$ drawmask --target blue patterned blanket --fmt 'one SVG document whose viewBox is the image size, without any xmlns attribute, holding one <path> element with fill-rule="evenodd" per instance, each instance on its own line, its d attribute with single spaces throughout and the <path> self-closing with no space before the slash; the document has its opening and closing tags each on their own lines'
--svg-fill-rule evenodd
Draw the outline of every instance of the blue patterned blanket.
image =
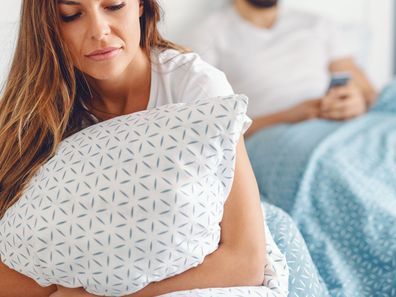
<svg viewBox="0 0 396 297">
<path fill-rule="evenodd" d="M 378 102 L 367 115 L 344 123 L 317 120 L 290 126 L 283 125 L 261 131 L 246 142 L 251 160 L 264 200 L 281 208 L 288 212 L 296 222 L 302 233 L 316 265 L 332 296 L 371 296 L 396 296 L 396 82 L 392 82 L 381 94 Z"/>
</svg>

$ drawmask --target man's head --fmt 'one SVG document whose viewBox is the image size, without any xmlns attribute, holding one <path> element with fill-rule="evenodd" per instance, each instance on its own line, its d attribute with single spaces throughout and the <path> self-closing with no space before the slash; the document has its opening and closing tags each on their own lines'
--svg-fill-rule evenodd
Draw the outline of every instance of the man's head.
<svg viewBox="0 0 396 297">
<path fill-rule="evenodd" d="M 276 6 L 278 2 L 278 0 L 244 0 L 248 3 L 253 6 L 257 8 L 270 8 Z"/>
</svg>

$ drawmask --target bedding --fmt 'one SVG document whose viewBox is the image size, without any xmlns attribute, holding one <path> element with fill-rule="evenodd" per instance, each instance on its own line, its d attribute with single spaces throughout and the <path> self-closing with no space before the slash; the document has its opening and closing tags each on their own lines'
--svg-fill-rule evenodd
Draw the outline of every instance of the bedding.
<svg viewBox="0 0 396 297">
<path fill-rule="evenodd" d="M 279 288 L 288 288 L 289 292 L 287 297 L 326 297 L 330 296 L 325 284 L 323 282 L 312 260 L 303 238 L 290 216 L 280 209 L 274 206 L 264 202 L 262 205 L 268 228 L 266 231 L 271 237 L 267 240 L 267 246 L 268 254 L 274 254 L 279 255 L 279 251 L 285 256 L 289 272 L 288 287 L 287 284 L 287 278 L 283 277 L 279 278 L 280 282 Z M 253 287 L 236 287 L 232 288 L 215 288 L 176 292 L 169 294 L 163 295 L 160 297 L 247 297 L 262 296 L 257 288 Z M 276 296 L 277 292 L 273 289 L 267 296 Z M 272 256 L 269 261 L 273 261 L 276 257 Z M 277 245 L 272 244 L 273 239 Z M 274 286 L 269 284 L 266 286 Z"/>
<path fill-rule="evenodd" d="M 264 200 L 286 210 L 296 222 L 305 240 L 319 272 L 332 296 L 368 296 L 396 296 L 396 95 L 396 82 L 392 82 L 381 94 L 376 104 L 366 115 L 344 123 L 316 120 L 295 125 L 282 125 L 261 131 L 246 142 L 249 155 Z"/>
<path fill-rule="evenodd" d="M 119 117 L 91 126 L 63 140 L 53 158 L 43 165 L 30 182 L 18 202 L 10 208 L 0 222 L 0 254 L 2 262 L 11 268 L 30 277 L 43 286 L 57 284 L 67 287 L 82 287 L 92 294 L 111 296 L 122 296 L 138 291 L 151 282 L 159 281 L 185 271 L 202 263 L 204 257 L 217 249 L 220 238 L 220 224 L 223 213 L 223 206 L 232 186 L 236 143 L 252 121 L 246 116 L 247 98 L 243 96 L 228 96 L 196 101 L 192 104 L 178 103 Z M 285 296 L 288 287 L 281 286 L 287 278 L 287 266 L 281 253 L 276 251 L 276 245 L 272 244 L 267 257 L 272 260 L 266 270 L 266 286 L 251 288 L 260 296 Z"/>
<path fill-rule="evenodd" d="M 289 215 L 279 208 L 262 201 L 263 207 L 265 211 L 266 222 L 276 244 L 279 249 L 286 259 L 289 270 L 289 284 L 288 288 L 289 292 L 288 297 L 326 297 L 330 296 L 326 286 L 321 278 L 313 261 L 303 238 L 295 223 Z"/>
</svg>

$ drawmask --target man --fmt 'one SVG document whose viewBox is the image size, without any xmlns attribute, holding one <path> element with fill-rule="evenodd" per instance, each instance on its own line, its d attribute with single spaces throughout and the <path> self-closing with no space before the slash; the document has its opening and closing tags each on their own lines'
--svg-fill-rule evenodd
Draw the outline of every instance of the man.
<svg viewBox="0 0 396 297">
<path fill-rule="evenodd" d="M 248 114 L 253 118 L 253 123 L 246 135 L 250 135 L 268 126 L 283 123 L 295 123 L 315 118 L 334 120 L 347 120 L 364 114 L 377 97 L 373 87 L 362 71 L 355 64 L 352 52 L 340 36 L 333 23 L 321 17 L 302 12 L 289 10 L 279 7 L 277 0 L 235 0 L 232 6 L 213 15 L 192 34 L 193 38 L 189 45 L 206 60 L 225 72 L 236 93 L 245 93 L 250 98 Z M 345 71 L 351 75 L 351 80 L 344 86 L 329 88 L 330 75 Z"/>
</svg>

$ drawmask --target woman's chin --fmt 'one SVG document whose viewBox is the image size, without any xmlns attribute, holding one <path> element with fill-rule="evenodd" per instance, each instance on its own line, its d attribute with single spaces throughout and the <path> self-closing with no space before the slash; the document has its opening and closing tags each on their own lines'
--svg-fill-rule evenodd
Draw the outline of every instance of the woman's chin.
<svg viewBox="0 0 396 297">
<path fill-rule="evenodd" d="M 110 80 L 115 79 L 120 76 L 123 71 L 122 70 L 107 68 L 106 69 L 99 71 L 91 71 L 87 73 L 94 79 L 97 80 Z"/>
</svg>

